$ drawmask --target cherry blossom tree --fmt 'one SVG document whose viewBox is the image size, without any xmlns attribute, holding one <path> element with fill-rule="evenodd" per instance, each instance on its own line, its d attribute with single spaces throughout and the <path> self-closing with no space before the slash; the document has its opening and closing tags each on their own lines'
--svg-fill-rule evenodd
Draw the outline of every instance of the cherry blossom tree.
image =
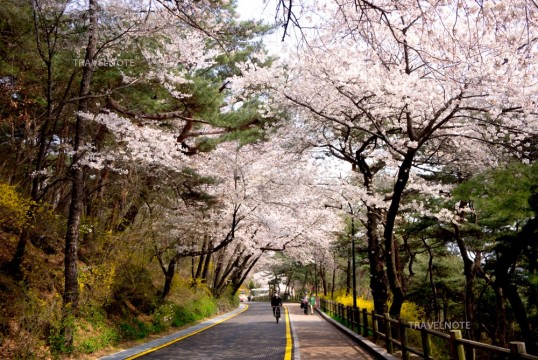
<svg viewBox="0 0 538 360">
<path fill-rule="evenodd" d="M 64 303 L 66 325 L 76 313 L 79 294 L 77 256 L 81 226 L 86 217 L 91 218 L 93 206 L 85 207 L 92 196 L 101 196 L 111 172 L 121 175 L 127 167 L 120 166 L 117 162 L 126 162 L 128 155 L 119 160 L 117 152 L 101 157 L 107 138 L 106 127 L 98 122 L 88 123 L 88 119 L 109 114 L 111 127 L 121 121 L 115 114 L 141 119 L 140 126 L 145 121 L 176 120 L 173 150 L 181 146 L 180 154 L 198 152 L 197 144 L 191 144 L 186 140 L 206 134 L 198 132 L 198 124 L 209 124 L 219 128 L 219 133 L 232 133 L 239 128 L 246 130 L 256 123 L 256 119 L 244 119 L 240 123 L 235 116 L 225 122 L 219 108 L 225 95 L 226 83 L 222 81 L 230 71 L 234 60 L 230 54 L 236 50 L 241 39 L 243 54 L 248 52 L 244 48 L 260 29 L 252 22 L 242 26 L 233 21 L 233 6 L 227 2 L 186 2 L 174 9 L 167 7 L 167 2 L 143 1 L 90 1 L 86 3 L 47 0 L 32 2 L 37 52 L 45 66 L 47 76 L 44 82 L 46 105 L 43 123 L 39 125 L 36 161 L 32 174 L 32 197 L 44 199 L 44 194 L 68 176 L 71 182 L 68 220 L 65 241 L 65 280 Z M 14 268 L 20 265 L 27 237 L 21 236 L 20 245 L 13 262 Z M 144 156 L 160 158 L 166 151 L 153 147 L 149 141 L 145 146 L 156 153 Z M 72 329 L 65 328 L 65 338 L 68 349 L 72 344 Z M 57 71 L 64 71 L 70 75 L 57 82 Z M 58 166 L 55 170 L 50 161 L 52 157 L 57 158 Z M 102 190 L 88 192 L 90 185 Z M 213 99 L 202 98 L 201 94 L 206 94 Z M 184 163 L 177 170 L 184 169 L 187 159 Z M 66 125 L 60 130 L 59 123 Z"/>
<path fill-rule="evenodd" d="M 400 207 L 408 189 L 424 174 L 445 171 L 456 176 L 497 164 L 507 157 L 516 156 L 525 161 L 537 130 L 536 109 L 536 52 L 535 35 L 536 7 L 530 2 L 509 4 L 492 2 L 463 4 L 457 3 L 405 2 L 327 1 L 312 7 L 319 25 L 311 34 L 305 33 L 305 42 L 308 46 L 288 55 L 288 63 L 282 65 L 282 72 L 256 69 L 249 64 L 249 78 L 237 79 L 235 85 L 239 89 L 263 82 L 273 95 L 267 102 L 268 110 L 286 104 L 295 109 L 309 134 L 307 140 L 312 145 L 325 147 L 336 156 L 353 164 L 362 177 L 363 185 L 376 201 L 368 203 L 370 220 L 367 228 L 370 246 L 382 245 L 388 283 L 393 297 L 390 315 L 398 316 L 406 293 L 398 265 L 398 242 L 394 235 Z M 379 235 L 384 240 L 380 243 L 376 240 Z M 378 257 L 382 251 L 373 249 Z"/>
</svg>

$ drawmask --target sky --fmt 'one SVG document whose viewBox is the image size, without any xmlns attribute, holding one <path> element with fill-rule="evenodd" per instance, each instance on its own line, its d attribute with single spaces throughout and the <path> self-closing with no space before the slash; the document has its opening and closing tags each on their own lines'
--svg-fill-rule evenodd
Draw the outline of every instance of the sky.
<svg viewBox="0 0 538 360">
<path fill-rule="evenodd" d="M 275 22 L 276 0 L 237 0 L 237 10 L 240 15 L 240 19 L 244 20 L 253 19 L 262 19 L 271 24 Z M 349 175 L 350 165 L 346 163 L 332 159 L 325 158 L 324 160 L 317 160 L 317 165 L 327 167 L 325 172 L 330 177 L 337 177 Z M 288 55 L 282 52 L 282 30 L 280 28 L 272 34 L 265 37 L 264 41 L 269 52 L 277 55 L 277 56 L 286 58 Z M 288 45 L 294 43 L 293 37 L 287 36 L 286 41 Z M 314 154 L 321 151 L 313 151 Z"/>
<path fill-rule="evenodd" d="M 276 6 L 275 1 L 267 0 L 237 0 L 237 10 L 240 15 L 240 19 L 245 20 L 253 19 L 258 20 L 263 20 L 269 24 L 273 24 L 275 21 L 275 16 Z M 281 47 L 281 31 L 276 30 L 273 34 L 265 36 L 264 40 L 266 47 L 270 53 L 279 54 Z"/>
<path fill-rule="evenodd" d="M 273 22 L 275 9 L 273 4 L 269 1 L 265 0 L 237 0 L 238 7 L 238 11 L 242 19 L 260 19 L 265 18 L 267 22 Z"/>
</svg>

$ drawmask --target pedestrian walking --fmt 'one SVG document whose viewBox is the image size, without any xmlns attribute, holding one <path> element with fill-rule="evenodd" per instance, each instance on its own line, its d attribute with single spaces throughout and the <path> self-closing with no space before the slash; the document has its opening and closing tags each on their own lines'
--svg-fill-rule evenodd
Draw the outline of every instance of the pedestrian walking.
<svg viewBox="0 0 538 360">
<path fill-rule="evenodd" d="M 308 314 L 308 309 L 309 299 L 307 294 L 305 294 L 304 298 L 302 300 L 303 310 L 304 308 L 304 314 Z"/>
<path fill-rule="evenodd" d="M 311 314 L 313 314 L 313 310 L 316 303 L 316 299 L 314 295 L 315 294 L 311 294 L 310 298 L 309 299 L 309 305 Z"/>
</svg>

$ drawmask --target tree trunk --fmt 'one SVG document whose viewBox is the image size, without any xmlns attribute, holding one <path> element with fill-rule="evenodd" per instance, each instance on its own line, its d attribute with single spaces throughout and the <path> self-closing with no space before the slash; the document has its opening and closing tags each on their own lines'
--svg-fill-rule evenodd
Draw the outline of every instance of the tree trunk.
<svg viewBox="0 0 538 360">
<path fill-rule="evenodd" d="M 228 283 L 230 273 L 239 266 L 239 263 L 244 252 L 244 250 L 234 257 L 236 258 L 230 258 L 227 265 L 218 282 L 214 289 L 214 293 L 216 297 L 219 297 L 223 292 Z M 237 247 L 234 253 L 238 252 L 238 247 Z"/>
<path fill-rule="evenodd" d="M 388 295 L 387 280 L 384 268 L 384 256 L 377 230 L 381 216 L 380 211 L 374 208 L 368 207 L 367 212 L 368 221 L 367 225 L 368 253 L 370 276 L 370 288 L 372 293 L 374 304 L 374 309 L 377 314 L 383 314 L 387 312 L 388 306 Z"/>
<path fill-rule="evenodd" d="M 213 243 L 209 240 L 208 249 L 208 253 L 205 257 L 205 259 L 201 276 L 202 282 L 206 282 L 207 284 L 207 279 L 212 256 Z"/>
<path fill-rule="evenodd" d="M 334 299 L 334 295 L 336 278 L 336 272 L 337 268 L 336 263 L 336 254 L 334 254 L 334 263 L 332 271 L 332 275 L 331 292 L 331 299 Z"/>
<path fill-rule="evenodd" d="M 168 295 L 170 292 L 174 275 L 175 275 L 175 271 L 177 262 L 177 260 L 174 256 L 170 261 L 166 269 L 165 274 L 165 282 L 163 288 L 163 290 L 161 296 L 161 301 L 165 300 L 165 299 Z M 165 270 L 163 267 L 163 271 Z"/>
<path fill-rule="evenodd" d="M 304 274 L 303 286 L 306 291 L 308 291 L 308 289 L 307 284 L 309 271 L 306 271 L 304 272 L 305 276 Z"/>
<path fill-rule="evenodd" d="M 200 255 L 197 267 L 196 272 L 194 276 L 194 279 L 198 279 L 201 277 L 202 273 L 203 266 L 205 258 L 205 253 L 207 249 L 208 245 L 208 240 L 206 235 L 204 238 L 204 241 L 202 247 L 202 255 Z"/>
<path fill-rule="evenodd" d="M 223 264 L 223 259 L 224 253 L 222 252 L 218 254 L 217 259 L 217 263 L 215 267 L 213 282 L 212 289 L 213 294 L 215 295 L 217 291 L 218 287 L 218 283 L 220 279 L 220 274 L 222 270 Z"/>
<path fill-rule="evenodd" d="M 327 294 L 327 283 L 325 278 L 326 274 L 325 268 L 324 267 L 322 263 L 320 261 L 319 272 L 319 276 L 321 281 L 321 285 L 323 290 L 323 294 L 326 298 Z"/>
<path fill-rule="evenodd" d="M 20 235 L 15 252 L 11 260 L 1 267 L 3 271 L 11 275 L 18 280 L 22 279 L 21 278 L 21 267 L 25 252 L 26 246 L 28 242 L 30 235 L 30 230 L 28 226 L 24 226 Z"/>
<path fill-rule="evenodd" d="M 65 241 L 65 257 L 64 262 L 65 270 L 65 289 L 63 299 L 63 332 L 66 348 L 71 349 L 73 345 L 74 324 L 73 319 L 78 308 L 79 292 L 77 261 L 77 255 L 79 235 L 79 230 L 83 209 L 82 201 L 84 194 L 84 176 L 83 169 L 77 165 L 81 155 L 80 148 L 83 144 L 84 132 L 84 128 L 83 119 L 77 115 L 75 128 L 74 147 L 73 165 L 71 173 L 72 177 L 72 183 L 71 200 L 67 225 L 67 231 Z M 97 0 L 89 0 L 89 34 L 79 94 L 80 98 L 77 108 L 78 111 L 86 111 L 88 103 L 87 97 L 90 93 L 90 87 L 94 69 L 94 60 L 96 52 L 97 34 Z"/>
<path fill-rule="evenodd" d="M 346 274 L 346 296 L 349 296 L 351 293 L 351 257 L 349 254 L 347 259 Z"/>
<path fill-rule="evenodd" d="M 474 263 L 472 259 L 469 256 L 467 248 L 461 236 L 459 225 L 453 224 L 455 239 L 464 263 L 464 273 L 466 282 L 465 285 L 465 293 L 464 297 L 465 307 L 465 320 L 471 324 L 470 336 L 471 340 L 476 340 L 478 337 L 478 331 L 475 322 L 476 302 L 474 290 L 474 284 L 476 277 L 476 273 Z"/>
<path fill-rule="evenodd" d="M 506 236 L 498 239 L 498 254 L 495 266 L 495 284 L 502 289 L 505 296 L 509 301 L 520 329 L 522 335 L 525 341 L 528 351 L 535 352 L 537 347 L 534 332 L 533 325 L 529 319 L 528 314 L 537 301 L 536 297 L 529 296 L 529 294 L 533 294 L 534 284 L 529 283 L 529 289 L 527 295 L 527 304 L 524 303 L 519 294 L 516 282 L 514 278 L 514 269 L 520 265 L 520 258 L 525 255 L 529 262 L 528 266 L 529 276 L 536 272 L 536 253 L 538 241 L 537 233 L 538 227 L 538 218 L 535 217 L 527 222 L 520 232 L 515 236 Z M 535 212 L 538 213 L 538 204 L 532 202 L 533 196 L 529 199 L 529 203 Z M 538 201 L 538 196 L 534 198 Z"/>
<path fill-rule="evenodd" d="M 494 338 L 493 337 L 494 344 L 503 347 L 507 347 L 506 334 L 506 323 L 507 325 L 506 312 L 505 299 L 502 287 L 494 285 L 493 288 L 494 288 L 496 301 L 496 320 Z"/>
<path fill-rule="evenodd" d="M 533 330 L 526 311 L 525 306 L 518 292 L 516 285 L 512 284 L 506 284 L 508 285 L 504 288 L 506 297 L 509 301 L 517 321 L 520 328 L 521 333 L 526 343 L 529 347 L 529 351 L 533 351 L 535 347 L 533 340 Z"/>
<path fill-rule="evenodd" d="M 227 286 L 231 284 L 231 294 L 234 295 L 237 291 L 241 285 L 241 281 L 243 272 L 247 267 L 248 262 L 253 255 L 246 255 L 241 262 L 240 258 L 242 256 L 238 256 L 237 261 L 233 263 L 235 263 L 234 269 L 231 276 L 229 276 L 228 280 L 225 285 L 220 291 L 219 295 L 222 295 Z M 241 263 L 239 265 L 239 260 Z"/>
<path fill-rule="evenodd" d="M 396 219 L 404 190 L 408 181 L 413 159 L 415 154 L 415 150 L 409 149 L 404 158 L 398 172 L 397 180 L 394 186 L 391 203 L 386 218 L 386 223 L 384 232 L 385 254 L 388 282 L 393 296 L 393 300 L 389 312 L 392 318 L 399 318 L 401 311 L 401 307 L 405 299 L 405 293 L 402 282 L 402 278 L 400 270 L 398 266 L 398 257 L 396 239 L 394 235 L 394 231 Z"/>
<path fill-rule="evenodd" d="M 434 311 L 434 319 L 441 322 L 441 312 L 436 285 L 435 286 L 433 267 L 434 258 L 432 248 L 427 243 L 425 239 L 422 239 L 424 245 L 427 249 L 429 256 L 428 266 L 428 270 L 430 285 L 432 291 Z"/>
<path fill-rule="evenodd" d="M 246 279 L 246 278 L 253 268 L 261 256 L 256 257 L 258 258 L 253 259 L 249 266 L 246 269 L 243 273 L 239 280 L 232 283 L 232 293 L 235 294 L 239 289 Z"/>
<path fill-rule="evenodd" d="M 383 314 L 387 312 L 388 304 L 388 288 L 385 270 L 384 251 L 378 234 L 378 230 L 382 217 L 382 212 L 374 207 L 367 206 L 367 221 L 366 225 L 368 245 L 368 254 L 370 274 L 370 287 L 374 303 L 374 309 L 376 313 Z M 358 168 L 363 177 L 363 184 L 369 194 L 374 194 L 373 183 L 373 179 L 374 173 L 361 153 L 371 141 L 362 144 L 362 148 L 357 151 L 354 158 L 355 162 L 354 166 L 355 170 Z"/>
</svg>

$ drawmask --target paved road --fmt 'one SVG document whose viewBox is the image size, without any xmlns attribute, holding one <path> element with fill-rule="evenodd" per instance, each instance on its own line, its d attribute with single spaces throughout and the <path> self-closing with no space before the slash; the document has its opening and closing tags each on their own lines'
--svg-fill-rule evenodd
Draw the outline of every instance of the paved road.
<svg viewBox="0 0 538 360">
<path fill-rule="evenodd" d="M 262 360 L 276 359 L 280 360 L 284 359 L 286 344 L 286 324 L 284 320 L 276 324 L 271 307 L 268 303 L 248 303 L 249 308 L 244 312 L 211 328 L 138 358 L 143 360 L 156 359 L 164 360 L 173 359 L 258 359 Z"/>
<path fill-rule="evenodd" d="M 268 302 L 249 302 L 246 311 L 244 305 L 232 313 L 211 320 L 211 324 L 206 323 L 198 325 L 161 339 L 102 358 L 107 360 L 130 359 L 191 359 L 195 360 L 214 359 L 272 359 L 285 360 L 374 359 L 353 341 L 315 313 L 311 315 L 304 315 L 298 304 L 285 304 L 288 310 L 288 317 L 283 310 L 281 322 L 277 325 Z"/>
</svg>

